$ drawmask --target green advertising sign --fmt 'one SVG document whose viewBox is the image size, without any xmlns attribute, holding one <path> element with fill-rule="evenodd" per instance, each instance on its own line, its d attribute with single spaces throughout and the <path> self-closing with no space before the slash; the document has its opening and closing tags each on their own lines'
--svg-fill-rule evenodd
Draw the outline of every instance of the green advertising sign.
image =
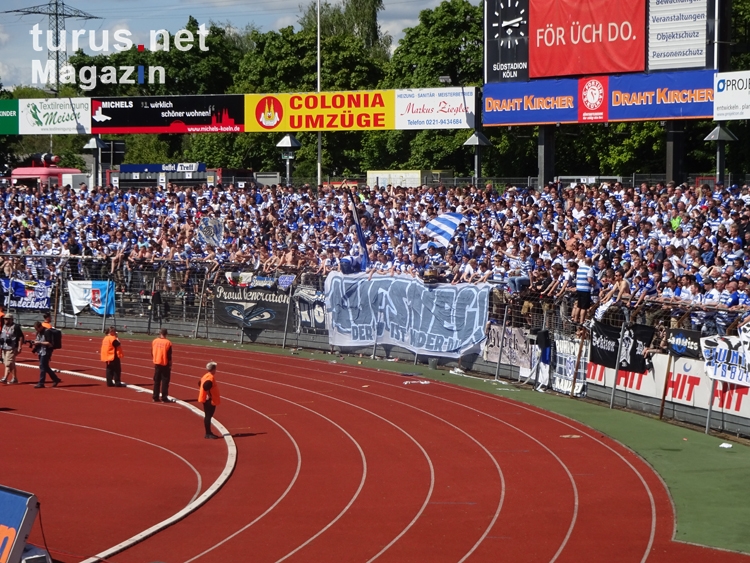
<svg viewBox="0 0 750 563">
<path fill-rule="evenodd" d="M 18 100 L 0 100 L 0 135 L 19 135 L 19 104 Z"/>
</svg>

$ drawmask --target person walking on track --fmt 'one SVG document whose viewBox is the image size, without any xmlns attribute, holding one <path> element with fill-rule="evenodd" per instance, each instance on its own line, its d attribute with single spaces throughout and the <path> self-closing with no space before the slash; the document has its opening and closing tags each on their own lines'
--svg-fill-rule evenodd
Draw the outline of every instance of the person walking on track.
<svg viewBox="0 0 750 563">
<path fill-rule="evenodd" d="M 167 338 L 168 332 L 166 328 L 162 328 L 158 336 L 152 343 L 152 359 L 155 366 L 153 394 L 153 401 L 157 402 L 161 401 L 167 403 L 175 401 L 169 398 L 168 392 L 171 374 L 172 356 L 172 344 Z"/>
<path fill-rule="evenodd" d="M 122 346 L 118 338 L 116 327 L 111 326 L 103 340 L 101 350 L 101 361 L 105 362 L 106 368 L 106 383 L 108 387 L 122 387 L 126 386 L 121 382 L 121 361 L 123 354 Z"/>
<path fill-rule="evenodd" d="M 0 383 L 18 384 L 16 362 L 16 357 L 21 351 L 25 338 L 22 330 L 19 325 L 14 324 L 14 320 L 12 315 L 4 315 L 3 319 L 2 328 L 0 332 L 0 348 L 2 351 L 2 361 L 5 368 L 4 376 L 0 381 Z"/>
<path fill-rule="evenodd" d="M 211 421 L 217 407 L 220 403 L 220 397 L 218 385 L 215 379 L 217 364 L 214 362 L 210 362 L 206 365 L 207 373 L 200 379 L 199 389 L 198 402 L 203 404 L 205 416 L 204 417 L 205 439 L 219 439 L 219 436 L 215 435 L 211 430 Z"/>
<path fill-rule="evenodd" d="M 40 374 L 39 381 L 35 388 L 44 388 L 47 374 L 49 374 L 52 381 L 52 386 L 55 387 L 62 381 L 50 367 L 50 360 L 53 343 L 49 336 L 48 329 L 45 328 L 40 321 L 37 321 L 34 326 L 36 334 L 33 351 L 38 355 L 39 361 Z"/>
</svg>

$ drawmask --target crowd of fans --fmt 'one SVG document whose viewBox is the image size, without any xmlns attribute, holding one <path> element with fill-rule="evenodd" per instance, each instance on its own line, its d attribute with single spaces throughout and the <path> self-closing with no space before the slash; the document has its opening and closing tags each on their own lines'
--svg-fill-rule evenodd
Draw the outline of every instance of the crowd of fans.
<svg viewBox="0 0 750 563">
<path fill-rule="evenodd" d="M 134 270 L 153 268 L 166 273 L 159 281 L 168 290 L 199 263 L 217 281 L 218 272 L 230 269 L 270 273 L 295 270 L 324 275 L 335 269 L 347 274 L 365 270 L 369 276 L 404 274 L 453 283 L 491 282 L 513 299 L 529 292 L 548 299 L 575 298 L 572 320 L 580 324 L 605 315 L 612 307 L 622 309 L 627 318 L 653 315 L 654 311 L 668 309 L 674 323 L 690 324 L 707 332 L 724 333 L 748 316 L 750 301 L 750 191 L 747 186 L 655 184 L 625 187 L 620 182 L 569 186 L 551 183 L 538 191 L 510 186 L 364 187 L 344 183 L 336 187 L 218 186 L 117 189 L 113 187 L 0 187 L 3 275 L 18 278 L 51 279 L 59 275 L 59 261 L 42 256 L 77 259 L 70 275 L 113 276 L 122 291 L 129 291 Z M 449 211 L 466 217 L 447 247 L 441 247 L 423 231 L 430 220 Z M 216 247 L 201 243 L 197 228 L 203 217 L 217 217 L 224 225 L 223 239 Z M 360 244 L 355 215 L 366 241 L 366 252 Z"/>
</svg>

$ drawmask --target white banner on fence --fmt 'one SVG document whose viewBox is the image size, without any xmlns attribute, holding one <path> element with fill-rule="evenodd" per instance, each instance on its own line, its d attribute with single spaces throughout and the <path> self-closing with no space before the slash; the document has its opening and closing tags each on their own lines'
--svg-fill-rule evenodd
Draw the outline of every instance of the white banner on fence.
<svg viewBox="0 0 750 563">
<path fill-rule="evenodd" d="M 711 337 L 701 338 L 701 346 L 705 363 L 705 372 L 708 377 L 731 384 L 750 386 L 750 372 L 748 372 L 744 348 L 739 337 L 733 336 L 713 336 Z"/>
<path fill-rule="evenodd" d="M 346 347 L 370 346 L 376 343 L 403 347 L 419 354 L 457 358 L 485 340 L 485 327 L 488 315 L 490 284 L 443 284 L 425 285 L 421 280 L 402 275 L 392 277 L 376 276 L 369 281 L 366 274 L 346 275 L 333 271 L 325 280 L 326 322 L 330 345 Z"/>
<path fill-rule="evenodd" d="M 703 409 L 707 409 L 711 395 L 712 381 L 706 374 L 703 361 L 683 358 L 674 358 L 670 370 L 666 399 L 668 403 L 686 405 Z M 668 355 L 658 354 L 653 357 L 654 370 L 643 374 L 637 374 L 619 371 L 618 390 L 654 399 L 661 400 L 667 373 Z M 717 413 L 730 414 L 750 419 L 750 399 L 744 399 L 750 391 L 750 387 L 727 383 L 718 382 L 713 397 L 713 408 Z M 615 378 L 615 370 L 589 363 L 586 376 L 587 384 L 611 388 Z"/>
<path fill-rule="evenodd" d="M 578 354 L 580 343 L 556 333 L 554 336 L 555 356 L 555 366 L 552 378 L 552 389 L 557 392 L 570 395 L 573 384 L 573 375 L 576 371 L 576 361 L 578 365 L 574 395 L 578 397 L 582 397 L 586 395 L 586 341 L 584 341 L 584 348 L 579 359 Z"/>
<path fill-rule="evenodd" d="M 486 340 L 483 345 L 483 360 L 497 364 L 499 352 L 502 348 L 502 354 L 501 363 L 507 365 L 512 365 L 521 368 L 530 369 L 532 364 L 531 359 L 531 346 L 528 340 L 528 330 L 524 328 L 514 327 L 506 327 L 501 341 L 502 326 L 493 324 L 489 328 Z"/>
</svg>

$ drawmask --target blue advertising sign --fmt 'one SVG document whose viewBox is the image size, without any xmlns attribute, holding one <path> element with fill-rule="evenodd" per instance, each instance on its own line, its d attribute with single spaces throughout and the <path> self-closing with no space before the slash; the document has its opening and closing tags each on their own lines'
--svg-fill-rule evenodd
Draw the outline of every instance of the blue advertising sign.
<svg viewBox="0 0 750 563">
<path fill-rule="evenodd" d="M 483 121 L 487 126 L 552 124 L 557 123 L 582 123 L 713 118 L 713 70 L 689 71 L 563 79 L 537 80 L 526 82 L 486 84 L 484 88 Z"/>
<path fill-rule="evenodd" d="M 0 486 L 0 563 L 19 561 L 38 509 L 37 498 L 32 494 L 6 487 Z"/>
</svg>

